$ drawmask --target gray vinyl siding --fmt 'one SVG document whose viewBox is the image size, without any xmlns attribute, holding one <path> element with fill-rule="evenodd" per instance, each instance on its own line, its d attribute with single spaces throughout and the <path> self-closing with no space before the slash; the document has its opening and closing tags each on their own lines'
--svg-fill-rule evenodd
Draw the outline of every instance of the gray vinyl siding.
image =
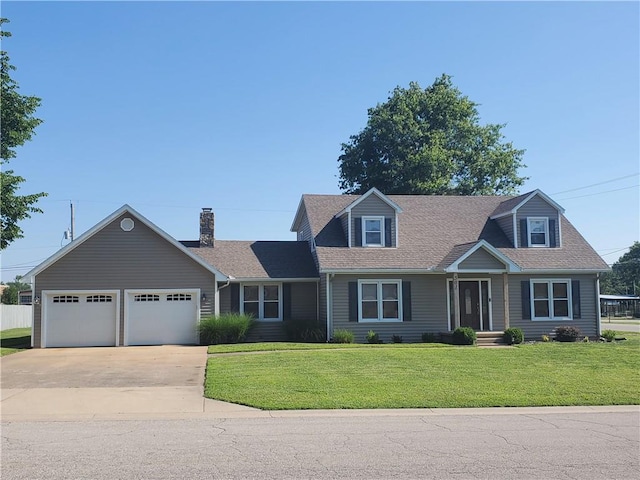
<svg viewBox="0 0 640 480">
<path fill-rule="evenodd" d="M 120 290 L 120 344 L 124 344 L 124 317 L 125 289 L 200 289 L 202 294 L 206 294 L 206 301 L 200 302 L 201 316 L 209 315 L 214 312 L 215 288 L 215 277 L 212 273 L 139 221 L 134 218 L 135 226 L 131 232 L 124 232 L 119 226 L 122 219 L 133 215 L 124 214 L 78 246 L 36 276 L 34 296 L 42 297 L 42 290 Z M 35 347 L 41 347 L 41 306 L 34 306 L 33 342 Z"/>
<path fill-rule="evenodd" d="M 359 221 L 364 216 L 383 216 L 391 219 L 391 246 L 396 247 L 396 227 L 395 223 L 396 211 L 385 202 L 375 195 L 371 195 L 351 209 L 351 216 L 352 222 Z M 351 235 L 351 245 L 354 246 L 357 244 L 355 237 L 355 228 L 352 224 Z"/>
<path fill-rule="evenodd" d="M 297 232 L 299 234 L 297 240 L 300 241 L 304 241 L 311 242 L 312 237 L 310 224 L 309 223 L 308 217 L 305 210 Z"/>
<path fill-rule="evenodd" d="M 459 269 L 468 270 L 490 269 L 494 270 L 499 269 L 504 270 L 505 266 L 503 263 L 490 254 L 485 249 L 480 248 L 459 264 Z"/>
<path fill-rule="evenodd" d="M 346 213 L 340 217 L 340 220 L 344 234 L 345 238 L 348 238 L 349 234 L 348 221 L 349 223 L 349 215 Z M 352 242 L 351 245 L 354 245 L 353 240 L 352 238 Z M 353 236 L 353 231 L 352 234 Z"/>
<path fill-rule="evenodd" d="M 513 215 L 507 215 L 509 216 L 502 217 L 496 220 L 495 220 L 498 224 L 502 230 L 511 242 L 511 244 L 515 246 L 514 234 L 513 227 Z"/>
<path fill-rule="evenodd" d="M 371 275 L 336 275 L 331 284 L 333 303 L 332 307 L 333 325 L 332 330 L 339 329 L 347 329 L 354 333 L 356 342 L 360 343 L 365 342 L 366 335 L 369 330 L 375 330 L 384 342 L 391 342 L 391 335 L 401 335 L 404 342 L 420 342 L 422 333 L 427 332 L 437 333 L 447 331 L 448 327 L 446 297 L 446 279 L 444 275 L 399 275 L 395 276 Z M 367 323 L 349 322 L 348 289 L 348 283 L 361 279 L 382 279 L 411 281 L 412 321 L 402 322 L 377 322 Z"/>
<path fill-rule="evenodd" d="M 231 290 L 230 285 L 227 285 L 225 281 L 225 283 L 218 283 L 219 293 L 220 313 L 225 313 L 231 311 L 231 296 L 230 294 Z"/>
<path fill-rule="evenodd" d="M 521 238 L 520 225 L 520 220 L 532 217 L 545 217 L 551 220 L 555 220 L 555 236 L 558 247 L 561 246 L 559 212 L 544 200 L 538 196 L 534 196 L 525 204 L 520 207 L 516 213 L 516 224 L 518 239 L 518 247 L 526 247 L 526 245 L 521 245 L 520 238 Z"/>
<path fill-rule="evenodd" d="M 326 306 L 327 296 L 327 289 L 326 274 L 320 274 L 319 293 L 319 322 L 326 326 L 327 320 L 327 310 Z"/>
<path fill-rule="evenodd" d="M 306 282 L 302 283 L 291 283 L 291 320 L 317 320 L 318 314 L 318 305 L 317 300 L 318 284 L 315 282 Z"/>
<path fill-rule="evenodd" d="M 544 334 L 549 335 L 556 327 L 568 325 L 578 327 L 583 335 L 592 337 L 598 335 L 598 311 L 596 307 L 596 275 L 511 275 L 509 282 L 510 322 L 510 326 L 521 328 L 525 335 L 525 339 L 538 340 Z M 581 318 L 569 320 L 535 320 L 523 319 L 522 314 L 521 281 L 533 279 L 580 280 L 580 296 Z"/>
</svg>

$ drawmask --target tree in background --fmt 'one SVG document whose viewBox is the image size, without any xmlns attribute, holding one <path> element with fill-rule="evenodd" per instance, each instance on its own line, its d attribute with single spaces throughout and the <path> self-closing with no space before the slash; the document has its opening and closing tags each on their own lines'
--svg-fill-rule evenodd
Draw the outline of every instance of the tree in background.
<svg viewBox="0 0 640 480">
<path fill-rule="evenodd" d="M 10 72 L 16 69 L 10 64 L 9 57 L 6 51 L 2 50 L 0 54 L 0 74 L 1 88 L 0 111 L 0 163 L 3 167 L 10 160 L 16 157 L 15 148 L 22 145 L 31 139 L 35 129 L 42 121 L 34 116 L 35 111 L 40 105 L 41 100 L 34 96 L 25 96 L 20 94 L 17 82 L 11 78 Z M 21 228 L 17 225 L 19 221 L 29 218 L 31 213 L 40 213 L 43 211 L 33 205 L 47 193 L 39 193 L 27 195 L 19 195 L 18 190 L 21 184 L 26 180 L 22 177 L 14 174 L 13 170 L 0 171 L 0 215 L 1 219 L 0 232 L 0 250 L 4 249 L 15 240 L 23 236 Z M 2 38 L 11 36 L 10 32 L 2 30 L 0 34 Z M 9 20 L 0 18 L 0 27 Z"/>
<path fill-rule="evenodd" d="M 518 169 L 525 166 L 522 162 L 524 150 L 515 149 L 511 142 L 505 142 L 501 130 L 505 126 L 498 124 L 480 125 L 477 105 L 453 86 L 450 76 L 444 74 L 425 90 L 412 81 L 407 89 L 396 87 L 386 102 L 368 110 L 368 121 L 366 127 L 342 146 L 342 153 L 338 159 L 340 175 L 339 186 L 346 193 L 363 193 L 374 187 L 386 194 L 429 194 L 462 195 L 514 194 L 527 178 L 518 176 Z"/>
<path fill-rule="evenodd" d="M 636 241 L 630 248 L 628 252 L 621 256 L 612 266 L 612 271 L 601 275 L 601 294 L 619 295 L 640 295 L 640 242 Z"/>
<path fill-rule="evenodd" d="M 22 276 L 16 276 L 14 281 L 6 283 L 7 287 L 3 290 L 1 298 L 1 304 L 10 304 L 17 305 L 19 302 L 19 292 L 23 290 L 29 290 L 31 289 L 30 285 L 21 281 Z"/>
</svg>

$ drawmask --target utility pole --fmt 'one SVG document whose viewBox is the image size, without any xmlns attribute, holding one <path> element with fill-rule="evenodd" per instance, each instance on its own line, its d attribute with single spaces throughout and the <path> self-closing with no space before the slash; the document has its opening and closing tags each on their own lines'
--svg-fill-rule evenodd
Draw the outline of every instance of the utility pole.
<svg viewBox="0 0 640 480">
<path fill-rule="evenodd" d="M 71 222 L 70 231 L 70 241 L 73 242 L 74 238 L 74 225 L 75 221 L 74 212 L 74 206 L 72 202 L 70 201 Z"/>
</svg>

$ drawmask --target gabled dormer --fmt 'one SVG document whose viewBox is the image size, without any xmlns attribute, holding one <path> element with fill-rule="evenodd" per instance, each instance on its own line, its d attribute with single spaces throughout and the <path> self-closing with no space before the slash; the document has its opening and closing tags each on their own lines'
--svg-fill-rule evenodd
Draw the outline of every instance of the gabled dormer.
<svg viewBox="0 0 640 480">
<path fill-rule="evenodd" d="M 561 229 L 561 219 L 564 209 L 545 194 L 539 190 L 535 191 L 512 198 L 501 203 L 492 214 L 490 218 L 498 223 L 515 248 L 556 248 L 562 246 Z"/>
<path fill-rule="evenodd" d="M 339 219 L 350 247 L 367 247 L 371 248 L 392 247 L 398 247 L 398 215 L 403 211 L 399 206 L 376 188 L 372 188 L 334 216 Z"/>
</svg>

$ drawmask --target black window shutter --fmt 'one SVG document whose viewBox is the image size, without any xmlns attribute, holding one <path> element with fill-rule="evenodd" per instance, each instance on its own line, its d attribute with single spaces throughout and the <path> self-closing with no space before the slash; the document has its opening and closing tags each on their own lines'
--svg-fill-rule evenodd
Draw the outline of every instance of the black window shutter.
<svg viewBox="0 0 640 480">
<path fill-rule="evenodd" d="M 411 281 L 402 281 L 402 301 L 403 317 L 403 321 L 412 321 L 412 315 L 411 292 Z"/>
<path fill-rule="evenodd" d="M 283 300 L 283 320 L 286 321 L 291 319 L 291 283 L 283 283 L 282 289 L 283 295 L 282 302 Z"/>
<path fill-rule="evenodd" d="M 527 219 L 521 219 L 520 222 L 520 247 L 528 247 L 528 234 L 527 223 Z"/>
<path fill-rule="evenodd" d="M 527 280 L 523 280 L 521 283 L 522 312 L 522 319 L 531 319 L 531 311 L 530 288 L 530 282 Z"/>
<path fill-rule="evenodd" d="M 355 217 L 353 220 L 355 243 L 354 241 L 355 246 L 362 246 L 362 219 L 359 217 Z"/>
<path fill-rule="evenodd" d="M 233 283 L 229 285 L 230 291 L 230 308 L 231 312 L 239 313 L 240 309 L 240 285 L 236 283 Z"/>
<path fill-rule="evenodd" d="M 573 280 L 571 283 L 572 296 L 573 316 L 574 319 L 581 319 L 581 310 L 580 287 L 580 280 Z"/>
<path fill-rule="evenodd" d="M 358 282 L 348 282 L 348 290 L 349 318 L 349 322 L 358 322 Z"/>
<path fill-rule="evenodd" d="M 555 248 L 557 247 L 556 230 L 556 220 L 554 219 L 550 219 L 549 222 L 549 243 L 550 247 Z"/>
<path fill-rule="evenodd" d="M 391 218 L 385 218 L 384 224 L 385 232 L 385 247 L 391 247 L 392 245 L 391 224 Z"/>
</svg>

